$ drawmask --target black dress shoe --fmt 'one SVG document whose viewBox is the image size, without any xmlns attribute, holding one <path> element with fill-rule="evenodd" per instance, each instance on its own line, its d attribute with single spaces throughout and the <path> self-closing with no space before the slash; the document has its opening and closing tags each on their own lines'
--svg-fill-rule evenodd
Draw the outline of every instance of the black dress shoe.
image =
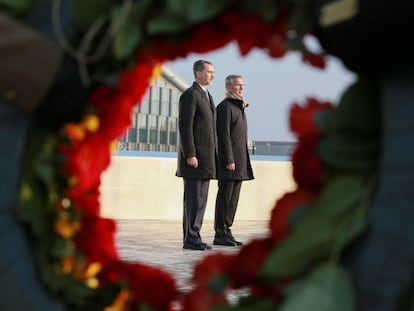
<svg viewBox="0 0 414 311">
<path fill-rule="evenodd" d="M 207 250 L 212 249 L 212 247 L 206 243 L 202 242 L 201 241 L 202 246 L 203 244 Z"/>
<path fill-rule="evenodd" d="M 183 245 L 183 249 L 194 250 L 208 250 L 212 247 L 204 243 L 186 243 Z"/>
<path fill-rule="evenodd" d="M 229 239 L 235 243 L 236 243 L 237 246 L 239 246 L 243 245 L 243 243 L 239 241 L 236 240 L 232 234 L 232 231 L 231 233 L 230 228 L 227 233 L 227 235 L 228 239 Z"/>
<path fill-rule="evenodd" d="M 237 246 L 237 244 L 233 241 L 228 238 L 215 238 L 213 242 L 214 245 L 229 246 Z"/>
<path fill-rule="evenodd" d="M 234 239 L 231 239 L 232 243 L 233 242 L 238 246 L 244 245 L 243 244 L 243 243 Z"/>
</svg>

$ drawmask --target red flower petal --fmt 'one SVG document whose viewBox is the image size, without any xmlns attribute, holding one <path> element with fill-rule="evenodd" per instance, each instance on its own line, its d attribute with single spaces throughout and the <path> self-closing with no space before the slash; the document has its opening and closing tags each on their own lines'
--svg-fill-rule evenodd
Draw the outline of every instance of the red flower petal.
<svg viewBox="0 0 414 311">
<path fill-rule="evenodd" d="M 313 191 L 318 191 L 322 187 L 323 183 L 323 166 L 318 154 L 318 148 L 319 138 L 310 136 L 310 137 L 302 138 L 298 143 L 292 155 L 293 177 L 295 181 L 299 186 L 299 187 L 306 188 Z"/>
<path fill-rule="evenodd" d="M 269 237 L 264 239 L 259 239 L 253 240 L 247 244 L 242 247 L 240 251 L 237 255 L 234 261 L 234 264 L 230 267 L 229 274 L 231 278 L 232 286 L 235 288 L 239 288 L 249 284 L 253 284 L 258 281 L 258 272 L 265 259 L 269 253 L 273 245 L 272 241 Z"/>
<path fill-rule="evenodd" d="M 82 222 L 81 231 L 77 235 L 75 241 L 78 248 L 84 252 L 89 262 L 107 263 L 109 261 L 115 260 L 118 258 L 114 235 L 116 228 L 115 222 L 111 219 L 106 219 L 98 217 L 83 217 Z"/>
<path fill-rule="evenodd" d="M 146 304 L 152 306 L 151 310 L 172 310 L 172 302 L 178 298 L 178 292 L 175 281 L 171 275 L 158 268 L 142 264 L 137 263 L 119 262 L 116 270 L 120 271 L 123 278 L 128 281 L 128 285 L 133 294 L 132 300 L 132 304 L 136 306 Z M 133 308 L 137 310 L 142 308 Z"/>
<path fill-rule="evenodd" d="M 306 53 L 302 54 L 302 61 L 305 63 L 309 64 L 314 67 L 318 68 L 323 69 L 326 67 L 326 61 L 324 55 L 309 53 Z"/>
<path fill-rule="evenodd" d="M 277 244 L 285 238 L 289 233 L 291 224 L 290 223 L 290 216 L 292 211 L 303 205 L 310 203 L 315 197 L 316 193 L 308 190 L 304 188 L 299 188 L 293 192 L 287 193 L 280 199 L 276 203 L 274 207 L 271 212 L 271 218 L 269 224 L 269 228 L 271 232 L 271 237 L 274 244 Z"/>
<path fill-rule="evenodd" d="M 322 102 L 312 97 L 308 97 L 303 105 L 295 103 L 291 106 L 289 114 L 290 120 L 290 127 L 292 131 L 296 133 L 299 138 L 306 136 L 316 136 L 321 134 L 321 130 L 318 126 L 315 121 L 315 114 L 321 111 L 333 109 L 333 104 L 329 102 Z"/>
<path fill-rule="evenodd" d="M 232 256 L 226 255 L 222 253 L 215 253 L 217 254 L 210 255 L 203 258 L 203 260 L 196 264 L 194 268 L 193 278 L 192 279 L 195 284 L 202 286 L 206 286 L 212 277 L 223 274 L 233 265 L 234 257 Z"/>
</svg>

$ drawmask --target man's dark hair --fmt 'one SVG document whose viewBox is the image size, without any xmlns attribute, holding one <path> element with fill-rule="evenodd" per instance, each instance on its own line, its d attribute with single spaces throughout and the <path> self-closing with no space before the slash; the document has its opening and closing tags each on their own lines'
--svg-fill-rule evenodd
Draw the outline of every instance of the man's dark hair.
<svg viewBox="0 0 414 311">
<path fill-rule="evenodd" d="M 209 61 L 205 60 L 197 60 L 196 62 L 195 60 L 193 67 L 193 71 L 194 77 L 196 76 L 196 72 L 201 71 L 205 70 L 204 69 L 205 64 L 209 64 L 211 65 L 213 64 Z"/>
</svg>

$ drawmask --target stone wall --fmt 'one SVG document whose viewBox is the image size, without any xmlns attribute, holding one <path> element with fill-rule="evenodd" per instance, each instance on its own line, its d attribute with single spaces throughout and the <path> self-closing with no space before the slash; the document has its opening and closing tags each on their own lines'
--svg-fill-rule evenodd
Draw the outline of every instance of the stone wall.
<svg viewBox="0 0 414 311">
<path fill-rule="evenodd" d="M 101 206 L 102 216 L 117 219 L 169 219 L 173 220 L 182 219 L 183 184 L 182 179 L 175 176 L 176 164 L 176 158 L 121 156 L 117 155 L 112 158 L 111 166 L 102 175 L 101 194 Z M 268 220 L 275 201 L 282 196 L 285 192 L 295 190 L 295 184 L 291 175 L 291 161 L 273 161 L 251 160 L 255 176 L 254 180 L 243 182 L 236 219 L 251 220 Z M 217 180 L 212 180 L 210 184 L 208 204 L 205 216 L 205 220 L 212 220 L 214 216 L 214 210 L 215 196 L 217 192 Z"/>
</svg>

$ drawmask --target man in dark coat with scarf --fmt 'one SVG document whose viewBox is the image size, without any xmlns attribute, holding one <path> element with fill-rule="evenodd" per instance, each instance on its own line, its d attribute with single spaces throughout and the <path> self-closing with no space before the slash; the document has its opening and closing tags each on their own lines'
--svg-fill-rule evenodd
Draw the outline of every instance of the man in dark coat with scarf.
<svg viewBox="0 0 414 311">
<path fill-rule="evenodd" d="M 214 245 L 233 246 L 239 246 L 243 244 L 236 240 L 233 236 L 230 228 L 233 224 L 239 199 L 242 182 L 244 180 L 250 180 L 254 178 L 248 151 L 247 138 L 247 122 L 245 109 L 248 105 L 243 99 L 244 83 L 241 75 L 229 75 L 225 80 L 225 85 L 226 91 L 225 98 L 217 107 L 217 128 L 219 159 L 218 174 L 218 191 L 216 199 L 214 228 L 215 232 Z"/>
<path fill-rule="evenodd" d="M 213 99 L 207 90 L 207 86 L 214 80 L 214 68 L 211 62 L 203 60 L 199 60 L 194 63 L 193 70 L 195 81 L 192 86 L 185 91 L 180 97 L 179 104 L 179 128 L 180 142 L 178 156 L 178 164 L 176 176 L 183 177 L 184 184 L 183 229 L 183 249 L 200 250 L 212 249 L 211 247 L 202 241 L 200 234 L 206 207 L 210 179 L 216 179 L 216 162 L 217 158 L 216 135 L 216 110 Z"/>
</svg>

